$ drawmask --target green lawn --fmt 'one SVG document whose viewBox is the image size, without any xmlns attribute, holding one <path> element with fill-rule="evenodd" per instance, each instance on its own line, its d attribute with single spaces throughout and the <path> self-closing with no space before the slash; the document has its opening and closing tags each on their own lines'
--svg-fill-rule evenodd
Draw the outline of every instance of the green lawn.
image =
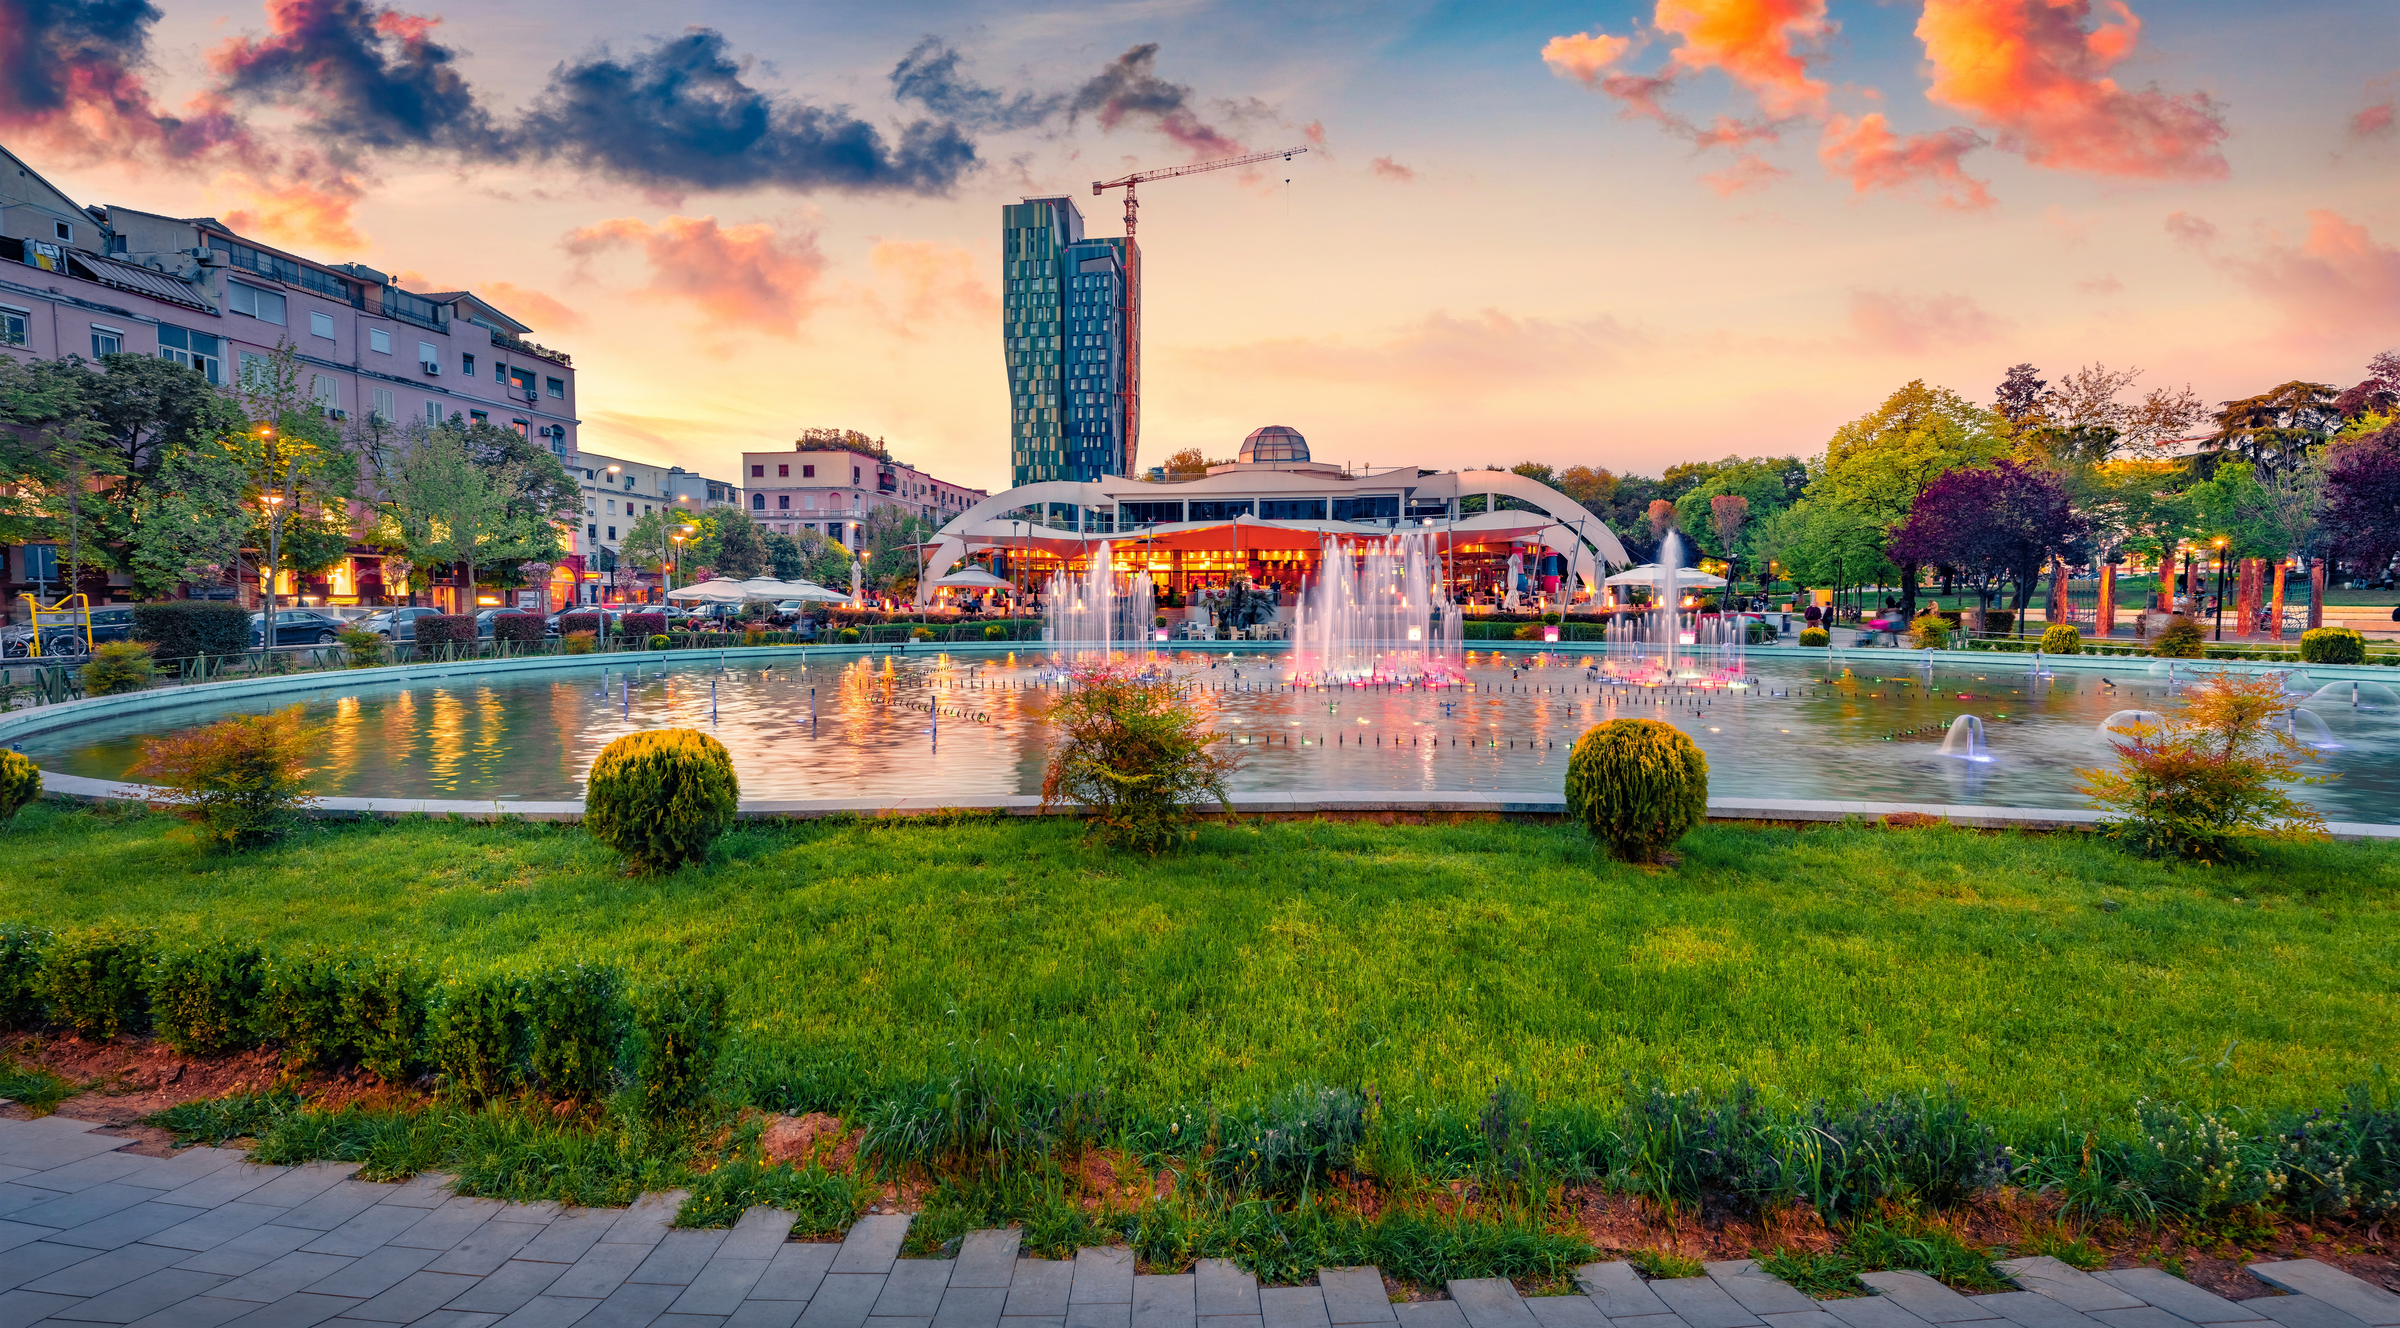
<svg viewBox="0 0 2400 1328">
<path fill-rule="evenodd" d="M 1206 828 L 1186 851 L 1154 862 L 1086 848 L 1070 822 L 774 826 L 736 831 L 706 866 L 661 879 L 630 879 L 580 830 L 418 822 L 317 827 L 286 846 L 240 858 L 207 857 L 166 817 L 119 818 L 43 805 L 0 828 L 0 918 L 67 927 L 111 919 L 155 926 L 166 939 L 221 931 L 279 944 L 318 940 L 403 946 L 442 963 L 532 965 L 577 957 L 721 973 L 747 1031 L 738 1060 L 766 1106 L 811 1105 L 923 1077 L 969 1046 L 1004 1062 L 1051 1065 L 1149 1104 L 1258 1102 L 1298 1082 L 1375 1086 L 1389 1103 L 1473 1104 L 1503 1079 L 1550 1102 L 1611 1101 L 1628 1074 L 1710 1087 L 1744 1076 L 1785 1100 L 1956 1084 L 1982 1113 L 2027 1124 L 2112 1114 L 2145 1095 L 2227 1106 L 2318 1105 L 2400 1057 L 2400 846 L 2310 845 L 2243 870 L 2161 867 L 2086 836 L 1993 835 L 1953 830 L 1710 828 L 1685 840 L 1681 866 L 1656 872 L 1598 862 L 1580 829 L 1517 822 L 1422 828 L 1322 822 Z"/>
</svg>

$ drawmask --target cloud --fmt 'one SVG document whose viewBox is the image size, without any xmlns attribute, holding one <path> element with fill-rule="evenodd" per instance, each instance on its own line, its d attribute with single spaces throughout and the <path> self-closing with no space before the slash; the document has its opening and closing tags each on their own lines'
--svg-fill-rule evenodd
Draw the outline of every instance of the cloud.
<svg viewBox="0 0 2400 1328">
<path fill-rule="evenodd" d="M 910 50 L 888 75 L 896 100 L 919 104 L 936 115 L 958 122 L 996 130 L 1028 128 L 1045 122 L 1063 110 L 1068 99 L 1064 93 L 1037 94 L 1023 89 L 1010 95 L 974 82 L 960 73 L 963 56 L 939 38 L 929 34 Z"/>
<path fill-rule="evenodd" d="M 233 37 L 209 54 L 220 79 L 219 91 L 234 100 L 285 105 L 297 109 L 312 135 L 348 160 L 359 151 L 443 147 L 481 158 L 506 154 L 503 136 L 455 66 L 456 52 L 432 38 L 439 20 L 376 8 L 361 0 L 267 0 L 269 34 L 263 38 Z"/>
<path fill-rule="evenodd" d="M 20 148 L 32 142 L 77 162 L 132 158 L 156 164 L 192 167 L 202 159 L 249 151 L 253 146 L 245 128 L 223 103 L 204 96 L 193 99 L 183 115 L 171 114 L 156 102 L 140 72 L 148 63 L 148 39 L 162 12 L 145 0 L 0 0 L 0 130 L 12 134 Z"/>
<path fill-rule="evenodd" d="M 1649 339 L 1609 317 L 1572 321 L 1524 318 L 1489 309 L 1465 318 L 1440 311 L 1377 342 L 1357 343 L 1341 338 L 1283 338 L 1191 352 L 1190 357 L 1208 368 L 1235 378 L 1289 379 L 1315 383 L 1367 385 L 1425 394 L 1489 396 L 1494 390 L 1534 381 L 1572 379 L 1605 373 L 1648 345 Z"/>
<path fill-rule="evenodd" d="M 2361 140 L 2391 135 L 2396 127 L 2396 99 L 2388 99 L 2363 108 L 2352 115 L 2346 128 L 2350 137 Z"/>
<path fill-rule="evenodd" d="M 1658 0 L 1654 20 L 1660 29 L 1685 39 L 1671 56 L 1676 67 L 1696 71 L 1719 68 L 1756 97 L 1762 111 L 1774 120 L 1824 113 L 1827 85 L 1807 76 L 1807 58 L 1832 35 L 1836 27 L 1826 18 L 1824 0 Z"/>
<path fill-rule="evenodd" d="M 1399 183 L 1412 183 L 1416 178 L 1416 171 L 1412 168 L 1400 163 L 1388 156 L 1374 158 L 1371 165 L 1374 174 L 1379 178 Z"/>
<path fill-rule="evenodd" d="M 1854 334 L 1870 349 L 1898 353 L 1915 353 L 1948 347 L 1975 345 L 1991 340 L 2001 329 L 2004 322 L 1980 308 L 1969 296 L 1946 294 L 1918 297 L 1861 289 L 1850 292 L 1848 317 Z"/>
<path fill-rule="evenodd" d="M 581 313 L 544 292 L 505 281 L 475 283 L 472 289 L 489 299 L 513 317 L 543 331 L 574 331 L 582 329 L 587 321 Z"/>
<path fill-rule="evenodd" d="M 721 33 L 701 27 L 621 59 L 605 50 L 558 67 L 519 132 L 526 151 L 666 192 L 767 187 L 942 195 L 977 163 L 976 149 L 955 124 L 915 120 L 888 143 L 878 129 L 841 107 L 823 108 L 776 96 L 745 83 Z"/>
<path fill-rule="evenodd" d="M 2326 208 L 2307 211 L 2308 231 L 2297 245 L 2271 235 L 2253 257 L 2226 262 L 2260 296 L 2280 307 L 2297 324 L 2316 330 L 2338 329 L 2345 336 L 2400 327 L 2400 248 L 2377 241 L 2364 224 L 2353 222 Z"/>
<path fill-rule="evenodd" d="M 2076 289 L 2083 294 L 2098 296 L 2106 296 L 2121 293 L 2125 290 L 2124 283 L 2113 274 L 2102 274 L 2098 276 L 2079 280 L 2076 284 Z"/>
<path fill-rule="evenodd" d="M 2127 90 L 2105 75 L 2133 52 L 2142 23 L 2122 0 L 2106 0 L 2113 19 L 2088 28 L 2092 0 L 1927 0 L 1915 32 L 1924 43 L 1933 74 L 1926 94 L 1932 102 L 1960 111 L 1994 133 L 2000 146 L 2039 166 L 2112 178 L 2147 179 L 2215 179 L 2229 173 L 2219 146 L 2228 133 L 2220 110 L 2205 92 L 2171 95 L 2156 88 Z"/>
<path fill-rule="evenodd" d="M 1194 160 L 1240 154 L 1246 150 L 1238 140 L 1199 119 L 1191 105 L 1191 88 L 1160 79 L 1154 72 L 1158 43 L 1144 43 L 1130 48 L 1077 90 L 1068 105 L 1070 119 L 1089 112 L 1106 132 L 1129 120 L 1147 123 L 1192 153 Z"/>
<path fill-rule="evenodd" d="M 1541 50 L 1541 59 L 1559 76 L 1577 78 L 1588 87 L 1597 87 L 1603 71 L 1630 52 L 1635 44 L 1631 38 L 1605 34 L 1578 33 L 1552 37 Z"/>
<path fill-rule="evenodd" d="M 2171 237 L 2179 243 L 2204 249 L 2214 241 L 2217 235 L 2217 228 L 2205 219 L 2179 210 L 2169 214 L 2164 223 L 2164 227 Z"/>
<path fill-rule="evenodd" d="M 368 238 L 357 228 L 354 210 L 367 189 L 364 180 L 329 161 L 295 179 L 277 180 L 231 171 L 212 181 L 211 189 L 241 201 L 221 213 L 222 219 L 239 233 L 296 246 L 320 246 L 353 253 L 366 247 Z"/>
<path fill-rule="evenodd" d="M 1765 188 L 1779 179 L 1788 177 L 1789 172 L 1768 162 L 1754 154 L 1744 153 L 1727 169 L 1702 176 L 1703 181 L 1721 197 L 1730 197 L 1746 192 Z"/>
<path fill-rule="evenodd" d="M 869 252 L 869 265 L 878 275 L 899 286 L 900 296 L 897 318 L 904 332 L 912 325 L 954 313 L 978 319 L 996 319 L 1001 304 L 998 295 L 979 275 L 981 266 L 972 253 L 960 247 L 928 241 L 883 241 L 878 241 Z"/>
<path fill-rule="evenodd" d="M 649 297 L 686 302 L 718 324 L 790 337 L 813 309 L 815 289 L 826 267 L 812 232 L 786 238 L 774 226 L 760 222 L 722 228 L 715 217 L 671 216 L 654 225 L 632 217 L 605 220 L 569 233 L 561 243 L 569 254 L 581 260 L 624 248 L 640 248 L 649 266 L 649 279 L 641 291 Z"/>
<path fill-rule="evenodd" d="M 1978 133 L 1961 127 L 1903 137 L 1893 134 L 1884 115 L 1872 112 L 1855 120 L 1836 113 L 1826 122 L 1818 157 L 1831 175 L 1848 181 L 1856 194 L 1924 186 L 1939 205 L 1962 210 L 1982 210 L 1994 204 L 1984 182 L 1964 174 L 1959 158 L 1986 142 Z"/>
</svg>

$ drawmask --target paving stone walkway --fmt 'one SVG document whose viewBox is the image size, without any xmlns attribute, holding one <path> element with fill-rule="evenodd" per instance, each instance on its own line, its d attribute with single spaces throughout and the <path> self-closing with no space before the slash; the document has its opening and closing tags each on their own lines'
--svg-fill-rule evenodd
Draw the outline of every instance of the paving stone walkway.
<svg viewBox="0 0 2400 1328">
<path fill-rule="evenodd" d="M 1191 1273 L 1140 1276 L 1127 1249 L 1087 1248 L 1065 1262 L 1022 1257 L 1014 1230 L 973 1231 L 952 1260 L 899 1259 L 907 1216 L 866 1216 L 838 1244 L 790 1242 L 788 1215 L 753 1208 L 731 1230 L 671 1230 L 679 1195 L 651 1195 L 626 1210 L 587 1210 L 456 1197 L 433 1175 L 394 1185 L 355 1181 L 351 1165 L 257 1166 L 238 1151 L 197 1147 L 165 1159 L 119 1152 L 131 1140 L 93 1133 L 92 1123 L 53 1117 L 0 1123 L 0 1328 L 396 1328 L 1280 1328 L 2032 1328 L 2400 1328 L 2400 1296 L 2309 1259 L 2251 1266 L 2280 1295 L 2230 1302 L 2154 1269 L 2083 1273 L 2047 1257 L 2001 1264 L 2022 1290 L 1969 1298 L 1915 1272 L 1868 1273 L 1874 1296 L 1817 1302 L 1744 1260 L 1710 1263 L 1700 1278 L 1648 1281 L 1626 1262 L 1594 1263 L 1576 1271 L 1577 1294 L 1522 1298 L 1506 1279 L 1454 1279 L 1442 1300 L 1393 1304 L 1377 1269 L 1320 1269 L 1314 1286 L 1266 1287 L 1228 1262 L 1202 1259 Z"/>
</svg>

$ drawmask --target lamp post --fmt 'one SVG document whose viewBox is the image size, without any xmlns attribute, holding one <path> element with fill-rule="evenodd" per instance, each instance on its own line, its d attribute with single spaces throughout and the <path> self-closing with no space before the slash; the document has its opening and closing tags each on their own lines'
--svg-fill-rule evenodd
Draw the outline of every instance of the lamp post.
<svg viewBox="0 0 2400 1328">
<path fill-rule="evenodd" d="M 2224 535 L 2214 539 L 2215 574 L 2214 639 L 2222 642 L 2223 597 L 2229 540 Z"/>
</svg>

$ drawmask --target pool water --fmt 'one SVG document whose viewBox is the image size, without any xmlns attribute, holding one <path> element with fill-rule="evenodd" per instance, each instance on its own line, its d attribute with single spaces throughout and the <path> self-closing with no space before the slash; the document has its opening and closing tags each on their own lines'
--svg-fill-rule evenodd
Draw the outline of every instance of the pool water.
<svg viewBox="0 0 2400 1328">
<path fill-rule="evenodd" d="M 1660 719 L 1688 732 L 1708 755 L 1714 795 L 2080 808 L 2073 771 L 2108 760 L 2101 723 L 2118 710 L 2172 711 L 2176 686 L 2164 675 L 2035 674 L 2021 656 L 1988 668 L 1922 670 L 1898 652 L 1849 652 L 1838 660 L 1752 659 L 1736 678 L 1633 682 L 1594 671 L 1594 655 L 1507 656 L 1469 652 L 1461 686 L 1313 688 L 1295 684 L 1278 656 L 1159 652 L 1148 660 L 1186 681 L 1242 763 L 1232 787 L 1243 791 L 1468 790 L 1558 795 L 1570 746 L 1591 725 L 1621 716 Z M 912 654 L 808 660 L 767 667 L 684 657 L 641 661 L 638 680 L 614 658 L 578 669 L 366 683 L 304 702 L 306 716 L 326 726 L 312 785 L 321 795 L 536 800 L 579 798 L 591 759 L 618 735 L 679 725 L 714 733 L 731 751 L 746 799 L 810 799 L 1038 793 L 1048 742 L 1040 712 L 1065 684 L 1049 657 Z M 2340 777 L 2299 792 L 2334 821 L 2400 822 L 2400 709 L 2370 690 L 2358 706 L 2326 695 L 2299 701 L 2323 721 L 2300 729 L 2324 744 L 2321 772 Z M 163 720 L 157 713 L 29 736 L 23 750 L 46 770 L 123 779 Z M 1981 718 L 1989 760 L 1940 754 L 1944 732 L 1963 713 Z M 167 711 L 176 726 L 263 707 L 254 702 Z M 2322 685 L 2296 670 L 2286 691 L 2312 693 Z"/>
</svg>

